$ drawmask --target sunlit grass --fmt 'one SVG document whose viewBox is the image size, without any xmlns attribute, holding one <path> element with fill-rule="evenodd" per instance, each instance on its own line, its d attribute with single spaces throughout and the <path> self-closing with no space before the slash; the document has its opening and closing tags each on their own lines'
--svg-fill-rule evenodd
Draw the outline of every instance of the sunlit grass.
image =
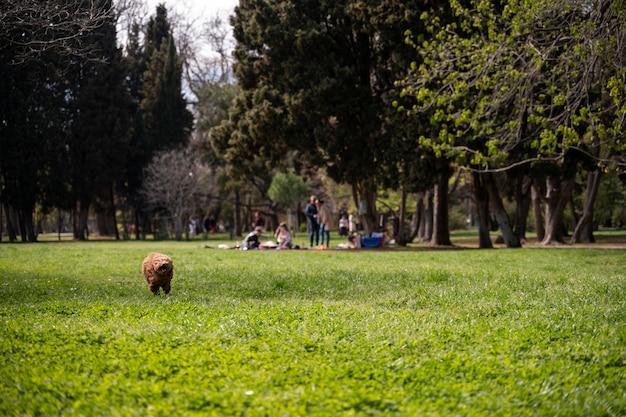
<svg viewBox="0 0 626 417">
<path fill-rule="evenodd" d="M 162 415 L 331 416 L 372 415 L 617 416 L 626 414 L 626 288 L 624 254 L 621 250 L 557 249 L 422 251 L 244 251 L 206 249 L 202 242 L 103 242 L 0 245 L 0 415 Z M 175 276 L 170 296 L 152 297 L 140 275 L 142 258 L 152 249 L 169 254 L 175 261 Z"/>
</svg>

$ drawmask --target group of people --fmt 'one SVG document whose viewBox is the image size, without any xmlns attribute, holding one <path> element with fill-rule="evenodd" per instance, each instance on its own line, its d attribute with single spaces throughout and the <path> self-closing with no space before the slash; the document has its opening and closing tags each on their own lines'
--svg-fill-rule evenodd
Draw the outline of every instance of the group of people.
<svg viewBox="0 0 626 417">
<path fill-rule="evenodd" d="M 304 211 L 307 221 L 309 240 L 309 248 L 326 248 L 330 247 L 330 233 L 333 229 L 333 217 L 330 208 L 320 199 L 312 195 Z M 274 232 L 274 237 L 278 243 L 270 242 L 262 243 L 261 238 L 263 235 L 265 223 L 260 213 L 256 211 L 254 220 L 252 223 L 252 230 L 244 239 L 242 245 L 242 249 L 257 249 L 266 248 L 291 249 L 294 247 L 292 239 L 292 235 L 288 228 L 286 223 L 282 222 Z M 343 215 L 339 221 L 339 235 L 346 236 L 351 225 L 346 215 Z"/>
<path fill-rule="evenodd" d="M 286 223 L 282 222 L 274 232 L 274 236 L 277 242 L 275 246 L 273 242 L 270 244 L 261 242 L 261 238 L 264 230 L 262 226 L 255 226 L 252 232 L 251 232 L 244 238 L 242 249 L 246 250 L 253 249 L 293 249 L 292 235 L 288 228 Z"/>
<path fill-rule="evenodd" d="M 189 235 L 199 235 L 202 231 L 206 237 L 207 234 L 211 234 L 215 232 L 217 228 L 217 222 L 214 215 L 205 216 L 200 225 L 194 216 L 190 216 L 188 223 L 189 231 Z"/>
<path fill-rule="evenodd" d="M 331 212 L 327 205 L 325 205 L 323 200 L 318 199 L 315 195 L 312 195 L 305 209 L 309 234 L 309 248 L 321 246 L 325 248 L 330 247 L 330 232 L 333 226 L 333 221 Z"/>
</svg>

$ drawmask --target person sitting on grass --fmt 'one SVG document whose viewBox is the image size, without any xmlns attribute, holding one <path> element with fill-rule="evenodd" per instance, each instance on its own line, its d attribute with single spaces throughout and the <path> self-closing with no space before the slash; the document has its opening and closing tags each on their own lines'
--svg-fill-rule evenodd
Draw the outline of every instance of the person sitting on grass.
<svg viewBox="0 0 626 417">
<path fill-rule="evenodd" d="M 278 244 L 277 249 L 292 249 L 293 245 L 291 232 L 288 229 L 286 223 L 282 222 L 276 231 L 275 236 L 277 240 Z"/>
<path fill-rule="evenodd" d="M 246 236 L 243 241 L 243 250 L 259 249 L 260 243 L 259 237 L 261 236 L 262 231 L 262 227 L 255 227 L 253 231 Z"/>
</svg>

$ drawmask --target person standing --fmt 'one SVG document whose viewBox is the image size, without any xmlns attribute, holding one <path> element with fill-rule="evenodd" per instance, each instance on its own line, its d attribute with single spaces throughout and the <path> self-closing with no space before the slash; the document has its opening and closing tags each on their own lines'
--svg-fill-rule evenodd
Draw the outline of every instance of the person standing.
<svg viewBox="0 0 626 417">
<path fill-rule="evenodd" d="M 255 213 L 255 217 L 253 222 L 252 225 L 253 228 L 259 227 L 263 230 L 265 230 L 265 221 L 263 217 L 259 211 L 256 211 Z"/>
<path fill-rule="evenodd" d="M 348 236 L 348 221 L 347 217 L 344 213 L 340 218 L 339 223 L 339 235 L 342 236 Z"/>
<path fill-rule="evenodd" d="M 319 232 L 318 215 L 318 211 L 316 205 L 316 198 L 313 194 L 310 198 L 310 201 L 305 208 L 305 215 L 307 219 L 308 228 L 309 232 L 309 246 L 310 248 L 314 247 L 313 243 L 315 242 L 316 247 L 319 243 Z"/>
<path fill-rule="evenodd" d="M 357 231 L 356 222 L 356 217 L 354 214 L 350 213 L 348 222 L 349 224 L 349 234 L 351 235 Z"/>
<path fill-rule="evenodd" d="M 331 211 L 326 203 L 325 205 L 323 200 L 318 200 L 318 216 L 319 220 L 321 241 L 323 246 L 325 243 L 325 248 L 329 248 L 330 242 L 330 232 L 332 228 L 333 223 Z"/>
</svg>

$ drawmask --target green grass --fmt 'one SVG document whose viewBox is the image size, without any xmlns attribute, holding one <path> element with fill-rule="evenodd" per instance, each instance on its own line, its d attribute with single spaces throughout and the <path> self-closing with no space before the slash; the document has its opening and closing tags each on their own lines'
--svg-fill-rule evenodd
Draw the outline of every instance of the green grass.
<svg viewBox="0 0 626 417">
<path fill-rule="evenodd" d="M 553 249 L 427 251 L 229 251 L 202 248 L 203 241 L 185 242 L 103 242 L 0 245 L 0 415 L 179 416 L 621 416 L 626 415 L 626 257 L 623 250 Z M 171 295 L 152 297 L 140 273 L 142 260 L 152 249 L 169 254 L 176 264 Z"/>
</svg>

